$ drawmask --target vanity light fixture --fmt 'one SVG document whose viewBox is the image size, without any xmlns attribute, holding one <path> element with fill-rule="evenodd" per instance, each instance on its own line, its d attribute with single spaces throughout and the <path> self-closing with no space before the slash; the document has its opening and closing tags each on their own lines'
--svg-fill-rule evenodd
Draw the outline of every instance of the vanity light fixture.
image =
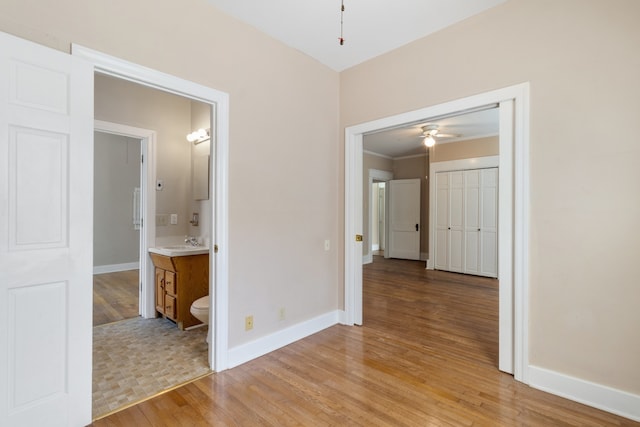
<svg viewBox="0 0 640 427">
<path fill-rule="evenodd" d="M 208 129 L 202 129 L 202 128 L 187 135 L 187 138 L 186 136 L 188 142 L 193 142 L 195 146 L 196 145 L 210 139 L 210 130 Z"/>
</svg>

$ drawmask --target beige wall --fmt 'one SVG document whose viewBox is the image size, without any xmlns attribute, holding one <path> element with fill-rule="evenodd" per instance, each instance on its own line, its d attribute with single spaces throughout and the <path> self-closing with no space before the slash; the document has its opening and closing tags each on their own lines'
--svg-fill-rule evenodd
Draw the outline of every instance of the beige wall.
<svg viewBox="0 0 640 427">
<path fill-rule="evenodd" d="M 339 75 L 311 58 L 218 11 L 204 0 L 154 0 L 91 2 L 81 0 L 39 1 L 5 0 L 0 3 L 0 30 L 67 52 L 72 42 L 226 92 L 230 95 L 229 195 L 229 269 L 230 314 L 229 345 L 233 347 L 339 308 L 338 284 L 338 250 L 342 245 L 338 222 L 342 214 L 337 207 L 340 196 L 338 127 L 339 111 Z M 244 332 L 244 316 L 254 315 L 254 330 Z M 286 320 L 278 321 L 278 309 L 286 308 Z M 331 251 L 324 251 L 324 239 L 331 240 Z"/>
<path fill-rule="evenodd" d="M 640 289 L 637 285 L 637 256 L 640 252 L 636 221 L 640 216 L 640 178 L 637 118 L 640 114 L 640 54 L 639 2 L 635 0 L 510 0 L 502 5 L 404 47 L 341 73 L 341 126 L 349 126 L 528 81 L 531 91 L 530 134 L 530 207 L 531 233 L 527 254 L 529 262 L 530 362 L 534 365 L 626 391 L 640 394 L 640 337 L 638 333 Z M 458 66 L 437 67 L 432 64 L 433 59 Z"/>
<path fill-rule="evenodd" d="M 178 225 L 156 225 L 156 236 L 161 243 L 163 238 L 170 236 L 183 236 L 188 234 L 188 213 L 190 209 L 191 173 L 190 148 L 185 136 L 190 131 L 191 111 L 190 103 L 188 99 L 115 78 L 98 75 L 95 78 L 95 118 L 97 119 L 156 131 L 156 177 L 164 181 L 164 190 L 155 192 L 156 198 L 156 215 L 178 214 Z"/>
<path fill-rule="evenodd" d="M 481 157 L 499 155 L 499 140 L 496 135 L 495 137 L 489 137 L 441 144 L 439 143 L 430 149 L 430 162 L 439 162 Z"/>
</svg>

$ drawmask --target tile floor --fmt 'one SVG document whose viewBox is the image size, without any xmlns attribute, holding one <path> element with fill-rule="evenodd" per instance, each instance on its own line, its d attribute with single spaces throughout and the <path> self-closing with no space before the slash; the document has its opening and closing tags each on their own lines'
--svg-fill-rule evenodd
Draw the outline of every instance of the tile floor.
<svg viewBox="0 0 640 427">
<path fill-rule="evenodd" d="M 94 327 L 93 360 L 93 418 L 96 419 L 163 391 L 210 372 L 207 362 L 208 347 L 206 341 L 207 327 L 198 328 L 188 331 L 181 331 L 170 321 L 162 318 L 148 319 L 138 318 L 130 319 Z"/>
</svg>

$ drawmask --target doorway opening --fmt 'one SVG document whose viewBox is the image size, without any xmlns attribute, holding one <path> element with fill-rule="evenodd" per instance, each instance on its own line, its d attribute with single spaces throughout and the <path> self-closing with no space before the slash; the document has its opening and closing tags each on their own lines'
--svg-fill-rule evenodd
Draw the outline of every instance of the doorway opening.
<svg viewBox="0 0 640 427">
<path fill-rule="evenodd" d="M 457 115 L 495 104 L 500 106 L 499 134 L 500 170 L 499 187 L 503 190 L 499 205 L 500 225 L 499 236 L 499 280 L 500 284 L 499 309 L 499 370 L 513 373 L 516 380 L 528 383 L 528 328 L 527 293 L 528 263 L 526 252 L 528 237 L 528 99 L 529 87 L 527 83 L 494 91 L 350 127 L 345 130 L 345 324 L 362 324 L 362 245 L 356 237 L 362 234 L 362 159 L 364 134 L 423 121 L 428 118 Z M 431 247 L 429 256 L 433 257 Z"/>
<path fill-rule="evenodd" d="M 208 335 L 208 350 L 207 363 L 211 370 L 220 371 L 227 368 L 228 348 L 228 158 L 229 98 L 226 93 L 144 67 L 77 45 L 72 45 L 72 54 L 91 63 L 95 73 L 124 80 L 200 102 L 210 106 L 209 120 L 212 125 L 210 133 L 212 141 L 209 160 L 211 191 L 207 205 L 212 215 L 209 232 L 211 253 L 209 260 L 209 293 L 211 300 L 209 311 L 210 325 Z M 155 215 L 149 217 L 149 229 L 155 228 Z M 149 298 L 145 303 L 153 307 L 153 299 Z"/>
</svg>

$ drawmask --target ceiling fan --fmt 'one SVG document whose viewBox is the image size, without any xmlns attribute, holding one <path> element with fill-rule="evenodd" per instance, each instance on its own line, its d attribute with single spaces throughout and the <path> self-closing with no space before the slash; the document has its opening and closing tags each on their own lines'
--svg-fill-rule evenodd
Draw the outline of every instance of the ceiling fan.
<svg viewBox="0 0 640 427">
<path fill-rule="evenodd" d="M 439 125 L 435 124 L 428 124 L 421 127 L 422 131 L 421 138 L 425 138 L 423 142 L 427 147 L 433 147 L 436 142 L 436 138 L 447 138 L 460 137 L 460 134 L 452 134 L 440 133 L 439 129 Z"/>
</svg>

